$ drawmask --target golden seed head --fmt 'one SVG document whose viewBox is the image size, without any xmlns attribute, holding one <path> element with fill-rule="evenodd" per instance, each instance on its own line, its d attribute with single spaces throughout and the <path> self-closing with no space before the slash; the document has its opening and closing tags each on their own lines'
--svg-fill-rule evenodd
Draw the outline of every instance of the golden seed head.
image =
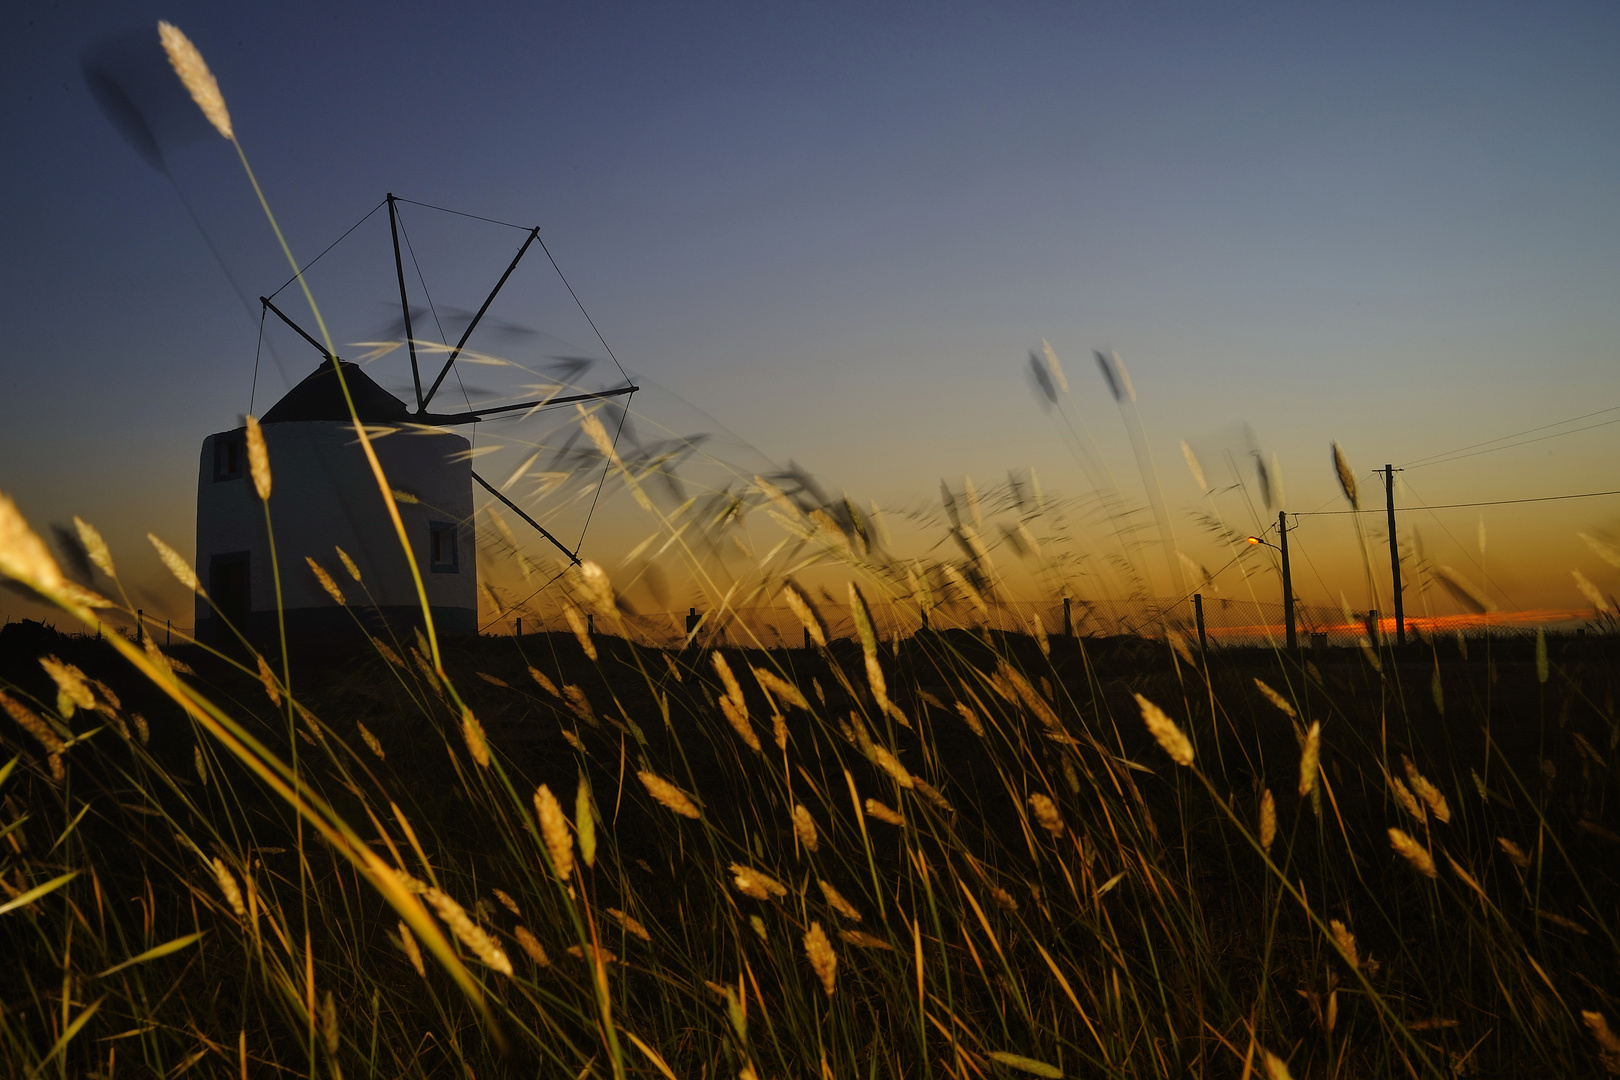
<svg viewBox="0 0 1620 1080">
<path fill-rule="evenodd" d="M 762 752 L 762 746 L 745 710 L 731 696 L 721 696 L 718 701 L 722 713 L 739 737 L 755 752 Z"/>
<path fill-rule="evenodd" d="M 337 603 L 341 606 L 346 604 L 346 599 L 334 580 L 312 557 L 306 556 L 306 561 L 324 591 Z"/>
<path fill-rule="evenodd" d="M 0 494 L 0 573 L 47 592 L 60 590 L 66 582 L 58 565 L 41 539 L 31 528 L 8 496 Z"/>
<path fill-rule="evenodd" d="M 1202 492 L 1207 491 L 1209 486 L 1206 481 L 1205 474 L 1198 459 L 1189 444 L 1183 440 L 1180 444 L 1184 459 L 1198 489 Z"/>
<path fill-rule="evenodd" d="M 398 924 L 401 944 L 412 966 L 421 977 L 425 977 L 425 968 L 420 950 L 415 939 L 408 926 L 404 921 L 400 920 Z"/>
<path fill-rule="evenodd" d="M 106 575 L 111 578 L 115 578 L 116 574 L 108 546 L 98 530 L 75 515 L 73 520 L 81 543 L 92 563 Z"/>
<path fill-rule="evenodd" d="M 178 581 L 192 592 L 202 592 L 200 584 L 192 567 L 180 554 L 152 533 L 148 533 L 148 538 L 156 550 L 165 566 Z"/>
<path fill-rule="evenodd" d="M 723 653 L 717 650 L 712 654 L 712 663 L 726 690 L 726 697 L 730 698 L 738 708 L 746 714 L 746 705 L 743 692 L 739 682 L 730 667 Z"/>
<path fill-rule="evenodd" d="M 218 885 L 234 913 L 240 918 L 245 918 L 247 913 L 238 884 L 224 862 L 216 856 L 212 861 L 212 865 Z"/>
<path fill-rule="evenodd" d="M 840 938 L 845 941 L 865 948 L 892 951 L 893 947 L 889 942 L 858 930 L 844 929 L 839 932 Z"/>
<path fill-rule="evenodd" d="M 1400 779 L 1391 777 L 1389 782 L 1391 789 L 1404 810 L 1416 821 L 1420 824 L 1426 824 L 1426 815 L 1422 806 Z"/>
<path fill-rule="evenodd" d="M 362 740 L 370 751 L 380 760 L 385 760 L 385 755 L 382 745 L 372 732 L 360 721 L 356 725 Z"/>
<path fill-rule="evenodd" d="M 224 100 L 217 83 L 198 50 L 182 31 L 166 21 L 159 21 L 158 26 L 161 43 L 175 72 L 210 124 L 225 138 L 234 140 L 232 125 Z"/>
<path fill-rule="evenodd" d="M 688 795 L 675 785 L 648 771 L 638 771 L 638 777 L 651 796 L 663 806 L 675 813 L 688 818 L 697 819 L 701 817 L 701 812 Z"/>
<path fill-rule="evenodd" d="M 361 581 L 361 575 L 358 567 L 350 556 L 340 547 L 334 548 L 346 570 L 357 583 Z"/>
<path fill-rule="evenodd" d="M 493 894 L 499 902 L 511 912 L 514 916 L 521 917 L 521 912 L 515 901 L 509 894 L 498 888 L 493 890 Z"/>
<path fill-rule="evenodd" d="M 817 851 L 819 841 L 817 828 L 808 810 L 801 804 L 795 804 L 792 813 L 794 832 L 800 843 L 811 852 Z"/>
<path fill-rule="evenodd" d="M 569 830 L 567 819 L 559 801 L 547 785 L 541 785 L 536 791 L 533 800 L 543 839 L 555 873 L 561 881 L 567 881 L 572 873 L 573 865 L 572 835 Z"/>
<path fill-rule="evenodd" d="M 403 660 L 397 652 L 386 643 L 374 636 L 370 639 L 378 652 L 390 665 L 405 671 L 405 665 Z"/>
<path fill-rule="evenodd" d="M 890 775 L 900 787 L 909 789 L 914 787 L 914 779 L 906 768 L 885 748 L 874 743 L 873 750 L 877 765 Z"/>
<path fill-rule="evenodd" d="M 490 764 L 490 754 L 484 730 L 470 708 L 463 706 L 461 728 L 464 740 L 472 757 L 479 766 L 488 768 Z"/>
<path fill-rule="evenodd" d="M 650 934 L 644 925 L 632 916 L 618 909 L 610 907 L 606 909 L 607 913 L 617 921 L 630 934 L 644 941 L 650 942 Z"/>
<path fill-rule="evenodd" d="M 750 670 L 760 685 L 777 700 L 807 711 L 810 707 L 808 701 L 800 690 L 793 684 L 787 681 L 768 669 L 750 666 Z"/>
<path fill-rule="evenodd" d="M 1359 501 L 1356 477 L 1341 448 L 1335 441 L 1332 445 L 1332 452 L 1334 468 L 1342 491 L 1354 510 L 1359 508 Z"/>
<path fill-rule="evenodd" d="M 984 737 L 984 729 L 976 713 L 972 707 L 959 701 L 954 703 L 956 710 L 973 733 L 980 738 Z"/>
<path fill-rule="evenodd" d="M 868 798 L 864 805 L 866 816 L 897 826 L 904 826 L 905 820 L 903 816 L 893 809 L 874 799 Z"/>
<path fill-rule="evenodd" d="M 824 880 L 818 879 L 818 884 L 827 903 L 838 914 L 853 921 L 858 922 L 862 920 L 862 915 L 849 901 L 830 884 Z"/>
<path fill-rule="evenodd" d="M 1268 1080 L 1292 1080 L 1287 1063 L 1269 1050 L 1264 1054 L 1264 1066 Z"/>
<path fill-rule="evenodd" d="M 1602 1048 L 1606 1059 L 1604 1063 L 1609 1072 L 1614 1073 L 1620 1070 L 1620 1037 L 1610 1027 L 1605 1016 L 1600 1012 L 1583 1010 L 1581 1014 L 1584 1023 Z"/>
<path fill-rule="evenodd" d="M 1343 922 L 1337 919 L 1332 919 L 1329 924 L 1335 943 L 1343 957 L 1353 969 L 1360 969 L 1360 961 L 1354 936 L 1346 927 Z"/>
<path fill-rule="evenodd" d="M 824 628 L 819 617 L 806 599 L 792 584 L 783 586 L 781 596 L 799 620 L 815 645 L 825 648 L 827 640 Z"/>
<path fill-rule="evenodd" d="M 570 629 L 576 638 L 586 656 L 594 663 L 598 658 L 598 653 L 589 631 L 589 627 L 581 611 L 574 605 L 564 601 L 563 606 L 563 612 Z"/>
<path fill-rule="evenodd" d="M 267 448 L 260 424 L 255 417 L 247 415 L 246 422 L 247 448 L 251 475 L 255 489 L 261 501 L 267 501 L 271 492 L 271 476 Z"/>
<path fill-rule="evenodd" d="M 514 929 L 513 934 L 520 946 L 533 962 L 542 967 L 549 967 L 549 959 L 542 945 L 526 927 L 519 925 Z"/>
<path fill-rule="evenodd" d="M 1018 904 L 1012 894 L 1002 887 L 995 886 L 990 889 L 990 895 L 997 906 L 1008 912 L 1017 912 Z"/>
<path fill-rule="evenodd" d="M 527 670 L 532 680 L 543 689 L 554 697 L 561 697 L 562 695 L 553 681 L 531 665 Z"/>
<path fill-rule="evenodd" d="M 1504 853 L 1519 870 L 1528 870 L 1532 864 L 1530 856 L 1514 842 L 1504 837 L 1498 837 L 1498 843 Z"/>
<path fill-rule="evenodd" d="M 828 997 L 833 994 L 837 959 L 819 922 L 814 920 L 804 936 L 804 943 L 806 954 Z"/>
<path fill-rule="evenodd" d="M 429 887 L 422 893 L 423 897 L 460 941 L 465 945 L 487 966 L 510 977 L 513 970 L 509 960 L 492 938 L 470 918 L 460 904 L 437 888 Z"/>
<path fill-rule="evenodd" d="M 266 660 L 261 654 L 256 654 L 259 675 L 265 691 L 275 706 L 279 708 L 282 702 L 281 693 L 275 677 Z"/>
<path fill-rule="evenodd" d="M 735 887 L 744 894 L 758 900 L 768 900 L 775 896 L 786 895 L 787 888 L 773 878 L 757 870 L 732 862 L 729 867 L 734 876 Z"/>
<path fill-rule="evenodd" d="M 1388 831 L 1392 847 L 1418 872 L 1431 879 L 1437 877 L 1437 871 L 1431 855 L 1424 846 L 1400 829 L 1392 827 Z"/>
<path fill-rule="evenodd" d="M 1299 783 L 1298 792 L 1301 798 L 1306 798 L 1316 786 L 1320 768 L 1321 723 L 1314 720 L 1307 732 L 1299 768 Z"/>
<path fill-rule="evenodd" d="M 1254 683 L 1269 702 L 1292 719 L 1297 717 L 1297 713 L 1292 704 L 1259 678 L 1255 678 Z"/>
<path fill-rule="evenodd" d="M 1053 800 L 1042 792 L 1030 795 L 1028 801 L 1034 811 L 1038 824 L 1055 838 L 1062 836 L 1065 830 L 1064 822 Z"/>
<path fill-rule="evenodd" d="M 55 656 L 39 657 L 40 664 L 58 688 L 57 707 L 59 714 L 65 719 L 71 718 L 76 708 L 95 709 L 95 700 L 82 671 L 75 666 L 64 662 Z"/>
<path fill-rule="evenodd" d="M 1275 840 L 1277 829 L 1277 821 L 1274 797 L 1269 789 L 1264 789 L 1260 801 L 1259 840 L 1263 849 L 1269 853 L 1270 848 Z"/>
<path fill-rule="evenodd" d="M 49 754 L 58 754 L 64 747 L 63 740 L 58 736 L 53 728 L 25 705 L 0 690 L 0 706 L 22 727 L 39 742 Z"/>
<path fill-rule="evenodd" d="M 1176 763 L 1183 766 L 1190 766 L 1194 757 L 1193 747 L 1183 732 L 1163 710 L 1140 694 L 1134 694 L 1146 726 L 1159 744 Z"/>
</svg>

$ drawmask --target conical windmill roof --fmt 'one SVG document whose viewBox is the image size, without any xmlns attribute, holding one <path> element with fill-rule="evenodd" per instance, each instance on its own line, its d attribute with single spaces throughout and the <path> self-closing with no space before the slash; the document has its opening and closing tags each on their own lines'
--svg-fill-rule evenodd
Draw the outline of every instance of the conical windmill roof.
<svg viewBox="0 0 1620 1080">
<path fill-rule="evenodd" d="M 346 421 L 352 418 L 331 362 L 323 360 L 317 370 L 294 387 L 261 418 L 261 424 L 302 421 Z M 354 363 L 340 361 L 343 377 L 359 418 L 363 423 L 404 423 L 411 419 L 406 404 L 385 390 Z"/>
</svg>

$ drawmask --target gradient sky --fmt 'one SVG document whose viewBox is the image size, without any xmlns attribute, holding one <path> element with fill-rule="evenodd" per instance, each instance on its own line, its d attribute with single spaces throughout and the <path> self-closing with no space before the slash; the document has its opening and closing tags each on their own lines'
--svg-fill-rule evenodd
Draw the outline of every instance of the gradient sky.
<svg viewBox="0 0 1620 1080">
<path fill-rule="evenodd" d="M 621 361 L 651 387 L 647 409 L 727 429 L 767 459 L 798 461 L 833 487 L 891 508 L 936 502 L 939 480 L 989 482 L 1034 466 L 1048 491 L 1083 495 L 1085 479 L 1026 373 L 1028 351 L 1047 338 L 1064 361 L 1082 417 L 1129 495 L 1143 490 L 1120 417 L 1090 354 L 1115 349 L 1128 365 L 1168 506 L 1189 553 L 1213 564 L 1187 513 L 1199 503 L 1177 444 L 1187 438 L 1208 460 L 1247 452 L 1243 424 L 1281 465 L 1289 511 L 1339 507 L 1327 449 L 1336 438 L 1362 474 L 1620 405 L 1620 10 L 1611 4 L 1165 4 L 699 5 L 150 4 L 140 1 L 9 7 L 0 19 L 0 312 L 0 485 L 39 527 L 79 514 L 100 524 L 157 609 L 189 610 L 141 539 L 149 528 L 191 550 L 198 445 L 248 409 L 258 328 L 208 244 L 251 298 L 288 276 L 227 142 L 207 135 L 171 155 L 177 188 L 135 154 L 94 106 L 79 69 L 85 49 L 168 18 L 191 35 L 218 76 L 242 142 L 299 256 L 315 255 L 387 192 L 543 228 L 546 241 Z M 1578 607 L 1571 568 L 1618 592 L 1620 578 L 1573 534 L 1620 527 L 1620 498 L 1417 513 L 1430 555 L 1477 574 L 1476 519 L 1484 514 L 1503 606 Z M 1402 507 L 1620 489 L 1617 410 L 1539 433 L 1560 437 L 1410 470 Z M 521 236 L 444 230 L 431 267 L 438 303 L 473 309 Z M 374 233 L 324 285 L 354 335 L 379 332 L 392 281 Z M 1317 518 L 1297 534 L 1322 576 L 1295 581 L 1313 599 L 1358 598 L 1360 564 L 1347 518 Z M 501 315 L 599 356 L 587 331 L 540 297 L 540 278 Z M 285 338 L 260 365 L 257 412 L 313 364 Z M 0 592 L 7 618 L 38 611 Z"/>
</svg>

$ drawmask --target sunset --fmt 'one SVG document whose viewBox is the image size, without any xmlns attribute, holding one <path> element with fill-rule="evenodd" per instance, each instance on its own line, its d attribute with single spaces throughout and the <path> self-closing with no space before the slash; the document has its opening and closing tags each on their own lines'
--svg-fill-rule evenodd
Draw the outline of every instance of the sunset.
<svg viewBox="0 0 1620 1080">
<path fill-rule="evenodd" d="M 186 5 L 161 10 L 102 3 L 11 12 L 2 40 L 6 344 L 0 347 L 0 853 L 0 1076 L 239 1075 L 676 1077 L 1620 1076 L 1616 662 L 1620 657 L 1620 215 L 1620 13 L 1600 4 L 1297 8 L 1284 5 L 637 6 Z"/>
</svg>

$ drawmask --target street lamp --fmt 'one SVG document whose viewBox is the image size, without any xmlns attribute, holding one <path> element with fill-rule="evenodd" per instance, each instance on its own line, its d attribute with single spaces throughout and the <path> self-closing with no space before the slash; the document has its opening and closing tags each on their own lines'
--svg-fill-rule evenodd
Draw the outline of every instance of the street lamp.
<svg viewBox="0 0 1620 1080">
<path fill-rule="evenodd" d="M 1287 541 L 1286 512 L 1279 512 L 1278 518 L 1279 544 L 1274 545 L 1259 536 L 1251 535 L 1245 538 L 1246 542 L 1251 545 L 1272 547 L 1280 552 L 1282 567 L 1282 579 L 1286 637 L 1286 647 L 1291 653 L 1296 647 L 1296 633 L 1295 616 L 1291 584 L 1291 573 Z"/>
</svg>

